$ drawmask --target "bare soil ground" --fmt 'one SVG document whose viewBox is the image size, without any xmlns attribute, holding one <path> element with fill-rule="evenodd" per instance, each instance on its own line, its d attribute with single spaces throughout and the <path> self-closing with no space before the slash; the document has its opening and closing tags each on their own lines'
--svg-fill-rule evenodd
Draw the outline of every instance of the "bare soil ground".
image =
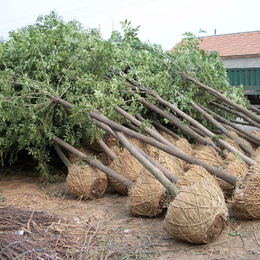
<svg viewBox="0 0 260 260">
<path fill-rule="evenodd" d="M 44 212 L 44 213 L 57 216 L 59 221 L 47 229 L 41 229 L 44 236 L 55 228 L 55 236 L 50 247 L 44 250 L 50 250 L 44 259 L 91 259 L 95 260 L 112 259 L 156 259 L 160 260 L 172 259 L 181 260 L 192 259 L 196 260 L 209 259 L 213 260 L 236 259 L 260 259 L 260 221 L 241 221 L 231 218 L 228 226 L 217 240 L 210 244 L 204 245 L 194 245 L 171 238 L 162 228 L 163 216 L 154 218 L 138 218 L 130 216 L 127 209 L 127 197 L 118 195 L 109 187 L 101 199 L 93 200 L 75 200 L 68 195 L 64 182 L 65 177 L 55 176 L 46 180 L 39 177 L 31 170 L 22 167 L 0 168 L 0 209 L 9 206 L 14 206 L 18 208 Z M 28 224 L 18 230 L 4 230 L 0 217 L 0 233 L 7 235 L 9 233 L 25 230 L 21 236 L 32 235 L 32 231 L 28 230 Z M 23 258 L 18 257 L 17 259 L 32 259 L 29 254 L 25 254 Z M 0 244 L 0 250 L 4 246 Z"/>
</svg>

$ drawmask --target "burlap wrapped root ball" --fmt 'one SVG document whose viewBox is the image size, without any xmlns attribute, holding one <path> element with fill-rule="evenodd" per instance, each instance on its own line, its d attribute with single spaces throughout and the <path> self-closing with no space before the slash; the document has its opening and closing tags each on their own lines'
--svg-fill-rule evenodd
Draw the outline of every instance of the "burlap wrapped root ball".
<svg viewBox="0 0 260 260">
<path fill-rule="evenodd" d="M 239 177 L 232 198 L 229 202 L 231 203 L 231 208 L 234 216 L 239 219 L 247 220 L 260 219 L 260 165 L 251 165 L 249 169 L 248 173 L 244 176 Z"/>
<path fill-rule="evenodd" d="M 79 165 L 73 164 L 68 168 L 68 174 L 66 180 L 66 185 L 69 192 L 72 196 L 83 199 L 94 199 L 98 198 L 102 196 L 106 190 L 108 181 L 106 174 L 95 168 L 87 164 L 83 165 Z"/>
<path fill-rule="evenodd" d="M 161 150 L 151 145 L 147 144 L 145 145 L 144 151 L 152 158 L 156 161 L 158 162 L 165 168 L 177 176 L 182 176 L 184 173 L 183 165 L 183 161 Z"/>
<path fill-rule="evenodd" d="M 143 165 L 133 156 L 129 153 L 123 153 L 114 160 L 110 166 L 110 168 L 119 174 L 133 181 L 135 181 L 143 167 Z M 128 188 L 111 177 L 108 177 L 108 182 L 111 187 L 118 193 L 122 195 L 127 195 L 128 193 Z"/>
<path fill-rule="evenodd" d="M 248 167 L 246 163 L 241 159 L 236 157 L 233 153 L 229 153 L 227 157 L 224 161 L 224 162 L 219 168 L 223 170 L 228 173 L 237 177 L 246 175 L 248 171 Z M 234 188 L 234 186 L 221 179 L 217 178 L 217 180 L 226 198 L 227 199 L 228 199 L 232 196 Z"/>
<path fill-rule="evenodd" d="M 129 192 L 128 201 L 128 207 L 129 211 L 132 216 L 151 217 L 155 216 L 160 215 L 167 206 L 166 188 L 145 168 L 143 170 L 136 180 L 134 184 L 131 188 Z"/>
<path fill-rule="evenodd" d="M 213 181 L 211 182 L 218 186 L 219 186 L 216 180 L 216 177 L 212 176 L 206 169 L 201 166 L 197 165 L 192 165 L 190 169 L 184 173 L 184 175 L 180 177 L 181 178 L 177 181 L 176 186 L 179 190 L 182 186 L 189 186 L 194 184 L 195 183 L 205 181 Z"/>
<path fill-rule="evenodd" d="M 197 244 L 209 243 L 215 240 L 221 233 L 228 223 L 228 210 L 226 206 L 223 194 L 221 190 L 214 182 L 205 180 L 207 181 L 196 182 L 195 184 L 181 188 L 178 194 L 168 207 L 167 213 L 163 223 L 163 229 L 169 234 L 175 238 Z"/>
</svg>

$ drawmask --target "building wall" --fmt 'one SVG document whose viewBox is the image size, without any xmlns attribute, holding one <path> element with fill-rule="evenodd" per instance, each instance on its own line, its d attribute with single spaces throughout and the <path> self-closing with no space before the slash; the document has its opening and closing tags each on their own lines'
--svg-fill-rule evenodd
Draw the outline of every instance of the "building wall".
<svg viewBox="0 0 260 260">
<path fill-rule="evenodd" d="M 222 60 L 223 64 L 225 68 L 259 68 L 260 66 L 260 57 L 256 57 L 258 58 L 249 58 L 231 59 L 226 59 Z"/>
</svg>

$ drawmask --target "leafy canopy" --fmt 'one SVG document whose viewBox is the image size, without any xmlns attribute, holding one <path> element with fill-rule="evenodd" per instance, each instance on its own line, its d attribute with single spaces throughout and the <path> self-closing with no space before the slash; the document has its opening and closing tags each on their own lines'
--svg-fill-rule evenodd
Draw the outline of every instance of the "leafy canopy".
<svg viewBox="0 0 260 260">
<path fill-rule="evenodd" d="M 121 106 L 133 115 L 148 112 L 138 99 L 145 97 L 158 106 L 157 101 L 147 94 L 141 93 L 136 86 L 140 85 L 155 91 L 165 99 L 193 116 L 198 116 L 187 103 L 194 102 L 207 106 L 212 97 L 202 91 L 194 84 L 188 83 L 175 72 L 182 70 L 214 88 L 223 91 L 228 96 L 241 103 L 245 102 L 242 91 L 230 87 L 225 71 L 217 53 L 208 53 L 199 49 L 197 38 L 187 33 L 185 40 L 178 45 L 172 54 L 165 53 L 159 45 L 141 42 L 137 36 L 139 27 L 133 28 L 131 22 L 126 20 L 122 23 L 123 35 L 116 31 L 113 32 L 110 39 L 104 40 L 97 29 L 86 29 L 77 21 L 66 22 L 53 11 L 48 15 L 40 16 L 34 24 L 11 32 L 9 40 L 0 44 L 0 155 L 3 163 L 6 159 L 13 164 L 21 150 L 27 150 L 39 164 L 40 171 L 44 174 L 48 174 L 49 150 L 54 136 L 58 136 L 73 145 L 79 145 L 83 139 L 93 140 L 103 138 L 104 132 L 97 128 L 89 116 L 87 112 L 97 109 L 110 118 L 122 124 L 127 120 L 114 111 L 114 106 Z M 51 96 L 57 96 L 75 105 L 72 111 L 52 102 Z M 177 96 L 177 92 L 184 93 L 186 100 Z M 159 120 L 164 121 L 156 115 L 150 115 Z M 81 113 L 81 108 L 85 109 L 86 113 Z M 135 89 L 135 95 L 131 92 Z"/>
</svg>

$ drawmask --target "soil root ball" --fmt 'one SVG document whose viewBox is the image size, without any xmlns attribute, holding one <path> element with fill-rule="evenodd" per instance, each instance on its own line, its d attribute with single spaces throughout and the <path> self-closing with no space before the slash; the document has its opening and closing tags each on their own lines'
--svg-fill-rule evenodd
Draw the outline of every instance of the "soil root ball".
<svg viewBox="0 0 260 260">
<path fill-rule="evenodd" d="M 235 217 L 239 219 L 246 220 L 260 219 L 260 165 L 254 165 L 249 167 L 249 170 L 247 174 L 238 178 L 237 184 L 233 194 L 232 200 L 230 200 L 232 210 Z"/>
<path fill-rule="evenodd" d="M 189 186 L 197 182 L 206 181 L 210 181 L 210 180 L 218 186 L 218 184 L 215 177 L 210 174 L 206 169 L 201 166 L 197 165 L 192 165 L 190 169 L 187 171 L 186 171 L 184 175 L 180 177 L 180 178 L 176 184 L 176 186 L 179 190 L 182 186 Z"/>
<path fill-rule="evenodd" d="M 75 197 L 85 199 L 94 199 L 98 198 L 102 196 L 106 190 L 108 181 L 106 174 L 95 168 L 88 165 L 78 165 L 72 164 L 68 169 L 68 174 L 66 180 L 66 185 L 70 194 Z"/>
<path fill-rule="evenodd" d="M 132 216 L 153 217 L 161 214 L 167 206 L 166 195 L 166 189 L 148 170 L 144 169 L 140 175 L 139 175 L 134 184 L 131 188 L 129 192 L 128 204 L 128 208 Z"/>
<path fill-rule="evenodd" d="M 248 167 L 246 163 L 242 160 L 237 158 L 236 157 L 233 153 L 229 153 L 223 164 L 218 168 L 220 168 L 228 173 L 233 175 L 237 177 L 246 175 L 248 171 Z M 234 186 L 221 179 L 217 178 L 217 180 L 224 194 L 227 199 L 231 197 L 233 193 L 234 189 Z"/>
<path fill-rule="evenodd" d="M 143 168 L 143 165 L 133 156 L 129 153 L 124 153 L 126 154 L 122 154 L 115 159 L 110 166 L 110 168 L 119 174 L 133 181 L 135 181 L 138 176 Z M 127 195 L 128 193 L 128 188 L 111 177 L 108 177 L 108 182 L 111 187 L 118 193 L 122 195 Z"/>
<path fill-rule="evenodd" d="M 197 244 L 201 244 L 210 243 L 219 236 L 228 223 L 228 213 L 223 194 L 220 188 L 211 181 L 202 181 L 196 183 L 193 185 L 181 188 L 180 191 L 174 200 L 169 205 L 166 216 L 163 223 L 163 229 L 175 238 Z"/>
</svg>

